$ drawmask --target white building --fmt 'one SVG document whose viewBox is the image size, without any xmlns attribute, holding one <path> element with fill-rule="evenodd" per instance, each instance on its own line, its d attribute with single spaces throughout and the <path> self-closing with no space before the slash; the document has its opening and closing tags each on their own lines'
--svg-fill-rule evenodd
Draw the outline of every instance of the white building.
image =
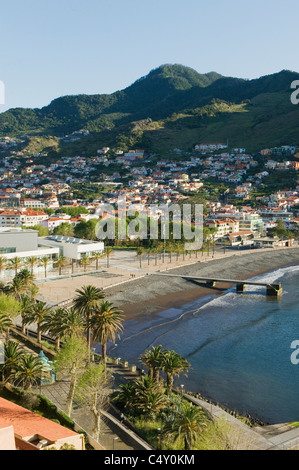
<svg viewBox="0 0 299 470">
<path fill-rule="evenodd" d="M 91 256 L 95 253 L 100 252 L 104 252 L 104 242 L 98 241 L 94 241 L 81 239 L 73 237 L 69 237 L 57 235 L 52 235 L 54 236 L 50 236 L 39 238 L 39 242 L 40 246 L 51 247 L 58 249 L 61 256 L 75 260 L 80 260 L 83 255 Z"/>
<path fill-rule="evenodd" d="M 9 266 L 9 260 L 17 257 L 21 259 L 21 264 L 20 268 L 25 266 L 29 257 L 36 257 L 40 259 L 46 256 L 49 258 L 49 262 L 46 268 L 47 272 L 53 270 L 53 260 L 59 256 L 59 249 L 55 247 L 39 246 L 38 239 L 38 231 L 29 229 L 23 230 L 19 228 L 0 228 L 0 256 L 6 258 Z M 6 278 L 14 276 L 15 272 L 13 268 L 2 270 L 0 277 L 2 278 Z M 36 264 L 33 273 L 44 272 L 44 267 Z"/>
</svg>

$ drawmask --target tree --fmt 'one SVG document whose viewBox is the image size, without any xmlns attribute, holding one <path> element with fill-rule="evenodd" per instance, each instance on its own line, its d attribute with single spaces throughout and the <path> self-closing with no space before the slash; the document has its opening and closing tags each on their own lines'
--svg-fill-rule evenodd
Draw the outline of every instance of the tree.
<svg viewBox="0 0 299 470">
<path fill-rule="evenodd" d="M 13 325 L 13 323 L 10 317 L 7 313 L 3 312 L 0 311 L 0 334 L 4 334 L 3 333 L 7 334 L 9 330 Z"/>
<path fill-rule="evenodd" d="M 164 361 L 164 355 L 165 353 L 161 345 L 154 347 L 150 350 L 145 351 L 140 357 L 140 358 L 144 365 L 148 368 L 148 372 L 149 376 L 153 378 L 157 384 L 159 381 L 159 377 L 160 371 L 163 367 Z"/>
<path fill-rule="evenodd" d="M 110 257 L 113 253 L 113 248 L 111 247 L 107 247 L 105 248 L 105 252 L 107 263 L 107 268 L 111 267 L 110 266 Z"/>
<path fill-rule="evenodd" d="M 12 376 L 16 373 L 17 367 L 19 363 L 21 358 L 24 354 L 24 350 L 17 342 L 13 341 L 7 341 L 4 346 L 4 353 L 5 361 L 2 369 L 4 382 L 9 382 Z"/>
<path fill-rule="evenodd" d="M 105 296 L 105 294 L 103 290 L 90 285 L 87 286 L 83 286 L 82 288 L 75 291 L 77 295 L 74 299 L 73 304 L 74 309 L 78 311 L 86 321 L 87 331 L 87 342 L 90 349 L 90 321 L 93 311 L 98 307 Z"/>
<path fill-rule="evenodd" d="M 28 354 L 30 355 L 25 354 L 20 357 L 20 360 L 17 365 L 16 371 L 14 377 L 19 386 L 23 386 L 24 390 L 29 390 L 32 386 L 37 384 L 41 377 L 43 369 L 43 364 L 39 357 L 34 356 L 33 354 Z"/>
<path fill-rule="evenodd" d="M 135 382 L 134 387 L 135 394 L 133 402 L 135 410 L 143 415 L 147 415 L 156 414 L 167 405 L 167 400 L 161 388 L 160 384 L 155 381 L 152 377 L 148 376 L 144 376 Z"/>
<path fill-rule="evenodd" d="M 13 324 L 12 320 L 19 315 L 20 311 L 20 304 L 13 296 L 2 293 L 0 296 L 0 333 L 5 333 L 8 337 L 9 329 Z"/>
<path fill-rule="evenodd" d="M 71 414 L 75 391 L 78 380 L 83 374 L 86 369 L 86 366 L 88 362 L 89 352 L 84 339 L 78 336 L 72 336 L 66 340 L 62 347 L 55 357 L 54 364 L 56 371 L 62 375 L 62 377 L 66 377 L 71 381 L 66 403 L 66 412 L 69 417 Z"/>
<path fill-rule="evenodd" d="M 33 225 L 35 226 L 25 227 L 27 226 L 22 226 L 22 228 L 27 229 L 34 230 L 38 231 L 38 236 L 41 237 L 47 237 L 45 236 L 49 235 L 49 230 L 48 228 L 41 225 Z M 45 211 L 46 213 L 46 210 Z"/>
<path fill-rule="evenodd" d="M 46 302 L 35 302 L 37 303 L 33 304 L 32 309 L 29 313 L 27 317 L 27 321 L 29 324 L 36 323 L 37 325 L 37 342 L 41 344 L 41 336 L 46 317 L 48 316 L 51 310 L 51 309 L 50 305 L 49 307 Z"/>
<path fill-rule="evenodd" d="M 34 285 L 35 279 L 34 275 L 27 269 L 22 269 L 16 276 L 16 278 L 18 278 L 23 282 L 26 292 L 29 292 L 32 286 Z"/>
<path fill-rule="evenodd" d="M 115 307 L 113 305 L 111 302 L 106 301 L 101 303 L 101 305 L 97 307 L 93 310 L 91 319 L 90 320 L 90 324 L 92 329 L 94 341 L 99 341 L 102 346 L 102 358 L 104 365 L 106 362 L 106 350 L 108 341 L 112 341 L 114 342 L 119 335 L 123 328 L 122 324 L 123 320 L 122 312 Z"/>
<path fill-rule="evenodd" d="M 167 377 L 167 392 L 170 396 L 173 386 L 173 378 L 175 375 L 178 376 L 183 373 L 187 372 L 190 366 L 187 360 L 186 360 L 174 351 L 166 351 L 165 349 L 163 356 L 163 361 L 162 370 L 166 373 Z"/>
<path fill-rule="evenodd" d="M 101 426 L 100 427 L 102 411 L 105 407 L 108 407 L 110 389 L 111 377 L 106 373 L 104 365 L 100 363 L 99 364 L 91 363 L 80 378 L 77 385 L 75 396 L 76 401 L 89 411 L 91 412 L 94 421 L 93 432 L 93 437 L 98 441 L 100 436 Z"/>
<path fill-rule="evenodd" d="M 49 311 L 45 318 L 45 321 L 43 327 L 43 331 L 48 331 L 51 335 L 56 341 L 56 350 L 59 350 L 60 346 L 60 340 L 68 338 L 75 335 L 80 336 L 84 333 L 84 323 L 82 317 L 80 313 L 73 309 L 60 308 L 56 308 Z"/>
<path fill-rule="evenodd" d="M 32 299 L 31 299 L 27 296 L 22 296 L 20 303 L 20 311 L 22 319 L 22 333 L 25 334 L 26 324 L 29 322 L 30 316 L 32 313 L 33 304 Z"/>
<path fill-rule="evenodd" d="M 126 409 L 131 410 L 132 410 L 134 406 L 135 392 L 135 387 L 134 383 L 130 382 L 128 382 L 124 384 L 120 384 L 119 389 L 120 387 L 120 390 L 117 394 L 115 398 L 120 405 Z"/>
<path fill-rule="evenodd" d="M 7 266 L 8 261 L 5 257 L 1 256 L 0 257 L 0 274 L 1 276 L 3 271 Z"/>
<path fill-rule="evenodd" d="M 14 269 L 15 271 L 15 273 L 17 276 L 18 270 L 24 261 L 19 257 L 15 257 L 11 259 L 10 258 L 9 263 L 10 267 Z"/>
<path fill-rule="evenodd" d="M 184 445 L 184 450 L 188 451 L 192 449 L 198 437 L 202 430 L 203 426 L 205 426 L 205 415 L 202 409 L 190 403 L 187 403 L 178 408 L 174 420 L 172 420 L 165 425 L 163 431 L 166 436 L 170 436 L 176 439 L 180 438 L 183 439 Z"/>
<path fill-rule="evenodd" d="M 98 223 L 98 219 L 91 219 L 88 221 L 83 221 L 77 224 L 74 229 L 74 235 L 79 238 L 91 240 L 95 240 L 97 239 L 95 231 L 97 223 Z"/>
<path fill-rule="evenodd" d="M 81 266 L 82 264 L 84 268 L 84 272 L 86 272 L 86 268 L 91 262 L 91 257 L 89 255 L 85 254 L 84 253 L 81 257 L 80 262 Z"/>
<path fill-rule="evenodd" d="M 40 265 L 44 267 L 45 278 L 47 278 L 47 268 L 50 261 L 50 257 L 46 255 L 46 256 L 41 257 L 40 260 Z"/>
<path fill-rule="evenodd" d="M 148 261 L 148 265 L 150 265 L 150 257 L 153 252 L 153 248 L 147 248 L 146 253 L 147 253 Z"/>
<path fill-rule="evenodd" d="M 34 270 L 34 266 L 37 265 L 38 265 L 39 261 L 38 257 L 34 256 L 31 256 L 26 259 L 26 263 L 29 267 L 30 265 L 31 270 L 31 274 L 33 274 Z"/>
<path fill-rule="evenodd" d="M 55 235 L 59 235 L 63 236 L 72 237 L 74 236 L 74 228 L 71 224 L 67 222 L 63 222 L 58 226 L 54 228 L 53 233 Z"/>
<path fill-rule="evenodd" d="M 24 295 L 26 292 L 27 288 L 22 278 L 16 275 L 8 286 L 8 292 L 12 294 L 17 300 L 20 300 L 23 294 Z"/>
<path fill-rule="evenodd" d="M 99 264 L 99 260 L 103 258 L 104 254 L 101 252 L 97 252 L 93 253 L 92 259 L 95 261 L 96 261 L 96 270 L 98 270 Z"/>
<path fill-rule="evenodd" d="M 62 272 L 62 268 L 66 265 L 66 258 L 62 256 L 59 256 L 57 260 L 55 262 L 56 268 L 57 266 L 59 270 L 59 274 L 60 276 Z"/>
<path fill-rule="evenodd" d="M 145 251 L 143 247 L 138 247 L 136 255 L 139 259 L 140 265 L 140 270 L 142 267 L 142 257 L 144 253 L 144 251 Z"/>
</svg>

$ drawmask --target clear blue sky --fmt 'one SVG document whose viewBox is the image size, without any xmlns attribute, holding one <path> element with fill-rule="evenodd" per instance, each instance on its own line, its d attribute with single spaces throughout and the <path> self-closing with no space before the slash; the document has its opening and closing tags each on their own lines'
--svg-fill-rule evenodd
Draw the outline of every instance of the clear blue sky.
<svg viewBox="0 0 299 470">
<path fill-rule="evenodd" d="M 299 71 L 298 56 L 299 37 L 298 28 L 299 0 L 96 0 L 0 0 L 0 80 L 6 84 L 6 105 L 0 105 L 0 111 L 13 107 L 43 107 L 53 99 L 66 94 L 92 93 L 110 93 L 124 88 L 154 68 L 166 63 L 179 63 L 193 68 L 202 73 L 216 71 L 224 75 L 245 78 L 253 78 L 287 69 Z"/>
</svg>

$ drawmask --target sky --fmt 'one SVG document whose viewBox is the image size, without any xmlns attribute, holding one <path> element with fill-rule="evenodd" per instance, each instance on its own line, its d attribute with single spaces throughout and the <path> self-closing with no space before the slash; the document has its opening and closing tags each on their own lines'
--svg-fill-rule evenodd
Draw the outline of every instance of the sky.
<svg viewBox="0 0 299 470">
<path fill-rule="evenodd" d="M 123 89 L 162 64 L 181 64 L 193 68 L 200 73 L 215 71 L 223 75 L 250 79 L 287 69 L 299 72 L 299 57 L 297 51 L 298 37 L 299 0 L 95 0 L 0 0 L 0 81 L 5 87 L 5 104 L 0 104 L 0 112 L 13 107 L 40 108 L 47 105 L 54 99 L 63 95 L 110 93 Z"/>
</svg>

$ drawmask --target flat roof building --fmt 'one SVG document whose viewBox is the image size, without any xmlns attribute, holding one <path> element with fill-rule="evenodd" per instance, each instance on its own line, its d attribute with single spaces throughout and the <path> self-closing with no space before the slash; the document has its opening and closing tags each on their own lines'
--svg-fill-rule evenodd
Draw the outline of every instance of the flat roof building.
<svg viewBox="0 0 299 470">
<path fill-rule="evenodd" d="M 57 235 L 50 236 L 39 238 L 39 245 L 42 246 L 52 247 L 58 249 L 59 249 L 60 255 L 70 259 L 79 260 L 81 259 L 82 255 L 86 255 L 91 256 L 95 253 L 104 251 L 104 242 L 98 241 L 94 241 L 82 239 L 77 238 Z"/>
</svg>

